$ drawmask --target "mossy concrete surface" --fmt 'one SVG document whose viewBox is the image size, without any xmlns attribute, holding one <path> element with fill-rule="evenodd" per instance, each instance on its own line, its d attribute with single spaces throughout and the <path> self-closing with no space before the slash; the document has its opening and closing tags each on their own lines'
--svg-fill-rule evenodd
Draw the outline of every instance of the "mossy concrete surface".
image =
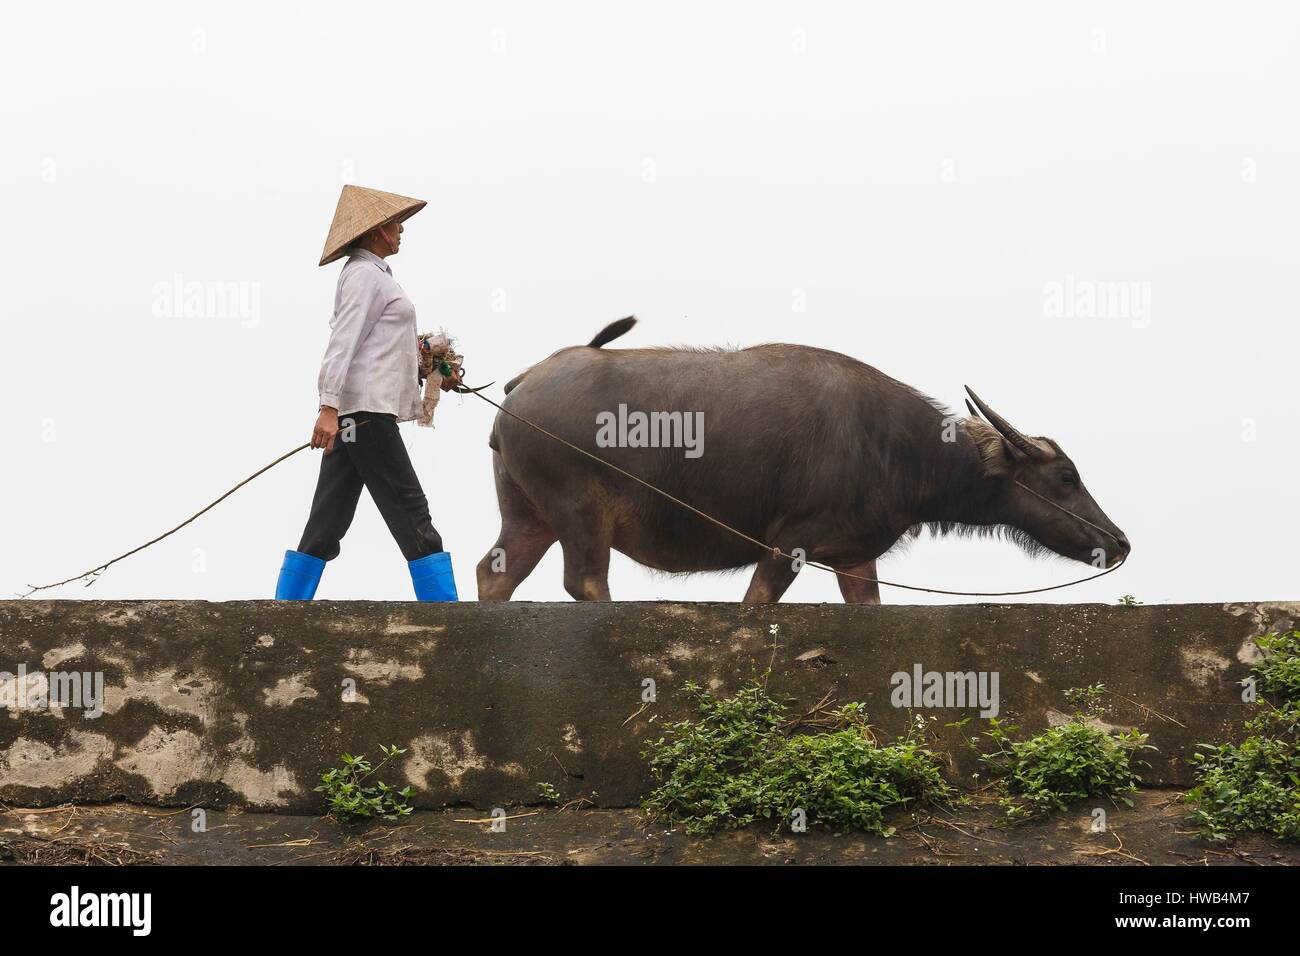
<svg viewBox="0 0 1300 956">
<path fill-rule="evenodd" d="M 1252 637 L 1300 620 L 1300 604 L 1283 602 L 1123 607 L 1099 605 L 870 606 L 718 603 L 500 604 L 0 601 L 0 768 L 0 801 L 27 807 L 124 800 L 163 806 L 245 807 L 294 813 L 318 813 L 323 804 L 312 788 L 343 751 L 377 757 L 380 744 L 399 744 L 408 752 L 380 775 L 389 784 L 416 787 L 415 805 L 426 809 L 460 803 L 488 809 L 538 801 L 538 783 L 551 783 L 565 800 L 584 796 L 603 808 L 636 805 L 649 786 L 641 751 L 665 723 L 691 714 L 688 681 L 725 695 L 770 666 L 769 692 L 791 699 L 791 713 L 802 713 L 830 695 L 836 702 L 863 701 L 882 738 L 894 736 L 919 715 L 935 731 L 937 747 L 951 754 L 953 782 L 968 786 L 978 766 L 962 741 L 983 726 L 977 706 L 908 709 L 892 706 L 893 674 L 912 671 L 997 674 L 999 715 L 1030 733 L 1067 718 L 1066 688 L 1106 684 L 1106 724 L 1146 730 L 1157 747 L 1143 780 L 1156 786 L 1185 786 L 1192 780 L 1186 760 L 1199 742 L 1237 739 L 1248 708 L 1240 684 L 1258 655 Z M 61 708 L 41 705 L 51 686 L 75 673 L 103 678 L 102 713 L 84 696 Z M 962 731 L 943 725 L 971 716 Z"/>
</svg>

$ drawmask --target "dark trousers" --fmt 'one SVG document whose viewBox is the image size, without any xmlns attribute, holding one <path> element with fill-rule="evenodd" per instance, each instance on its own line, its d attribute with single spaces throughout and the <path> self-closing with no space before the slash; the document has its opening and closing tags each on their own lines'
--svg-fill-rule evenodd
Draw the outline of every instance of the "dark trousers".
<svg viewBox="0 0 1300 956">
<path fill-rule="evenodd" d="M 340 417 L 340 429 L 333 451 L 324 455 L 308 521 L 297 550 L 328 561 L 338 556 L 341 542 L 352 522 L 363 486 L 368 490 L 406 560 L 412 561 L 444 550 L 442 540 L 431 521 L 428 504 L 398 429 L 395 415 L 357 412 Z M 351 441 L 345 441 L 348 420 L 355 421 Z"/>
</svg>

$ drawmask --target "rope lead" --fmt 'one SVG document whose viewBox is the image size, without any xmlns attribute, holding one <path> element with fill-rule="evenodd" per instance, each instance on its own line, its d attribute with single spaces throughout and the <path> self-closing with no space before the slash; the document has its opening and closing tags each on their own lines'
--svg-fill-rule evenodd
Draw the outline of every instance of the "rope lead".
<svg viewBox="0 0 1300 956">
<path fill-rule="evenodd" d="M 473 394 L 505 414 L 581 454 L 619 473 L 730 533 L 739 537 L 770 553 L 773 560 L 784 558 L 843 577 L 913 591 L 962 597 L 995 597 L 1020 596 L 1057 590 L 1100 578 L 1117 570 L 1126 562 L 1127 556 L 1111 567 L 1093 575 L 1053 586 L 1024 590 L 997 592 L 967 592 L 915 586 L 842 571 L 821 563 L 798 558 L 729 525 L 614 464 L 572 443 L 508 409 L 474 389 L 465 387 L 455 389 L 463 394 Z M 81 574 L 48 585 L 34 586 L 20 598 L 25 598 L 35 593 L 87 578 L 87 587 L 107 568 L 159 542 L 180 530 L 265 472 L 310 446 L 309 442 L 292 449 L 248 477 L 172 529 L 131 550 Z M 1033 494 L 1074 518 L 1099 530 L 1098 526 L 1025 486 L 1020 485 Z"/>
</svg>

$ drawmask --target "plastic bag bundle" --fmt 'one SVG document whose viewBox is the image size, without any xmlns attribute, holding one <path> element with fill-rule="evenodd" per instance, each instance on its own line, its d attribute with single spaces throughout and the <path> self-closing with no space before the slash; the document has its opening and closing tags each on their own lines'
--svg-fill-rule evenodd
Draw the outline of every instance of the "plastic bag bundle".
<svg viewBox="0 0 1300 956">
<path fill-rule="evenodd" d="M 416 423 L 424 427 L 433 427 L 433 416 L 440 398 L 444 382 L 448 377 L 459 382 L 462 357 L 453 351 L 453 341 L 442 329 L 435 333 L 431 332 L 420 334 L 417 340 L 419 363 L 419 374 L 424 383 L 421 410 Z"/>
</svg>

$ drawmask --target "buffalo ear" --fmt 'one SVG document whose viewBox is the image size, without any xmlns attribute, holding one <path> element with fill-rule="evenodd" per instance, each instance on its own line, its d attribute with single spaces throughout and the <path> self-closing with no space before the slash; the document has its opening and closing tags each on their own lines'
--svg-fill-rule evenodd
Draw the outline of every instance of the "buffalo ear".
<svg viewBox="0 0 1300 956">
<path fill-rule="evenodd" d="M 995 428 L 982 418 L 973 417 L 962 420 L 961 425 L 979 453 L 985 474 L 991 477 L 1007 474 L 1012 470 L 1015 455 L 1019 454 L 1014 448 Z"/>
</svg>

